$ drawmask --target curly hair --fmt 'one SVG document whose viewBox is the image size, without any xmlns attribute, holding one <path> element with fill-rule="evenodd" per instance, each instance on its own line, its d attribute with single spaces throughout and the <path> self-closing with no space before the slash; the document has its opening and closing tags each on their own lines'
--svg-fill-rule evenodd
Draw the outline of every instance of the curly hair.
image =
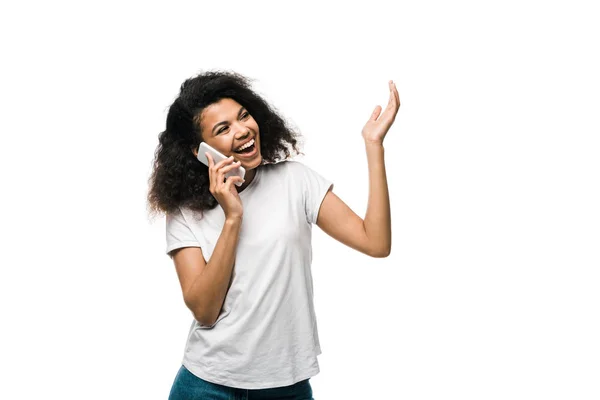
<svg viewBox="0 0 600 400">
<path fill-rule="evenodd" d="M 150 215 L 173 212 L 181 205 L 200 212 L 217 207 L 218 202 L 209 191 L 209 180 L 208 167 L 196 159 L 192 151 L 203 141 L 200 126 L 200 117 L 203 110 L 210 105 L 224 98 L 233 99 L 248 110 L 258 124 L 260 137 L 261 165 L 274 163 L 291 158 L 293 153 L 302 154 L 298 149 L 298 142 L 301 138 L 299 132 L 292 130 L 289 124 L 260 96 L 251 89 L 251 80 L 241 74 L 229 71 L 212 71 L 201 73 L 184 81 L 180 88 L 180 92 L 170 107 L 166 119 L 166 129 L 159 134 L 159 143 L 155 151 L 147 198 Z"/>
</svg>

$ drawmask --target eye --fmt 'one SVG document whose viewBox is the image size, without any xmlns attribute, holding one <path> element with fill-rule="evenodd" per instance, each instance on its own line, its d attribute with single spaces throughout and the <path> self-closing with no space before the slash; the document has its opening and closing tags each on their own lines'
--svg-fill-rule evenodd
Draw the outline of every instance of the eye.
<svg viewBox="0 0 600 400">
<path fill-rule="evenodd" d="M 217 134 L 219 134 L 223 132 L 228 128 L 226 127 L 224 127 L 220 129 L 217 131 Z"/>
<path fill-rule="evenodd" d="M 242 119 L 245 119 L 250 116 L 250 115 L 247 111 L 242 114 Z"/>
</svg>

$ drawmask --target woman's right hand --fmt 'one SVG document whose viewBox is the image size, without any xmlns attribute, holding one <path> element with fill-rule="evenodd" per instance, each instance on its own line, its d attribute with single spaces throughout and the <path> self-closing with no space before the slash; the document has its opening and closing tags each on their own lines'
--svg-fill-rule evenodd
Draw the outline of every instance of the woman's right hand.
<svg viewBox="0 0 600 400">
<path fill-rule="evenodd" d="M 209 153 L 205 153 L 208 160 L 209 166 L 210 193 L 214 196 L 224 211 L 226 218 L 241 218 L 243 215 L 243 208 L 241 200 L 237 191 L 234 185 L 235 182 L 244 182 L 243 178 L 236 176 L 230 176 L 225 181 L 225 174 L 233 169 L 237 168 L 242 164 L 239 162 L 233 162 L 233 157 L 230 157 L 215 164 L 213 158 Z"/>
</svg>

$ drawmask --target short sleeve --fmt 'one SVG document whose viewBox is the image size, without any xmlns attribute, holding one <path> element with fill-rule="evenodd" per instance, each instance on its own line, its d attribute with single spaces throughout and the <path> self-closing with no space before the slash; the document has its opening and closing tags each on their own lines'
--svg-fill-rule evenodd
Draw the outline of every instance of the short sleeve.
<svg viewBox="0 0 600 400">
<path fill-rule="evenodd" d="M 187 223 L 183 214 L 179 208 L 175 211 L 166 214 L 166 250 L 167 256 L 173 250 L 184 247 L 202 247 Z"/>
<path fill-rule="evenodd" d="M 325 196 L 329 190 L 333 188 L 333 183 L 308 166 L 302 164 L 302 173 L 304 192 L 304 203 L 308 222 L 312 224 L 316 224 L 320 207 Z"/>
</svg>

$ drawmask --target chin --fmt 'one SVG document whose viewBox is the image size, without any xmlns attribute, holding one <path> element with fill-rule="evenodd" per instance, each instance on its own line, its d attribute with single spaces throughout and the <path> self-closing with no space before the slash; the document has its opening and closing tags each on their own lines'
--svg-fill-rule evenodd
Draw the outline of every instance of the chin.
<svg viewBox="0 0 600 400">
<path fill-rule="evenodd" d="M 260 166 L 261 165 L 263 160 L 261 155 L 257 155 L 256 159 L 249 161 L 249 162 L 247 166 L 244 166 L 246 170 L 253 169 L 254 169 Z"/>
</svg>

